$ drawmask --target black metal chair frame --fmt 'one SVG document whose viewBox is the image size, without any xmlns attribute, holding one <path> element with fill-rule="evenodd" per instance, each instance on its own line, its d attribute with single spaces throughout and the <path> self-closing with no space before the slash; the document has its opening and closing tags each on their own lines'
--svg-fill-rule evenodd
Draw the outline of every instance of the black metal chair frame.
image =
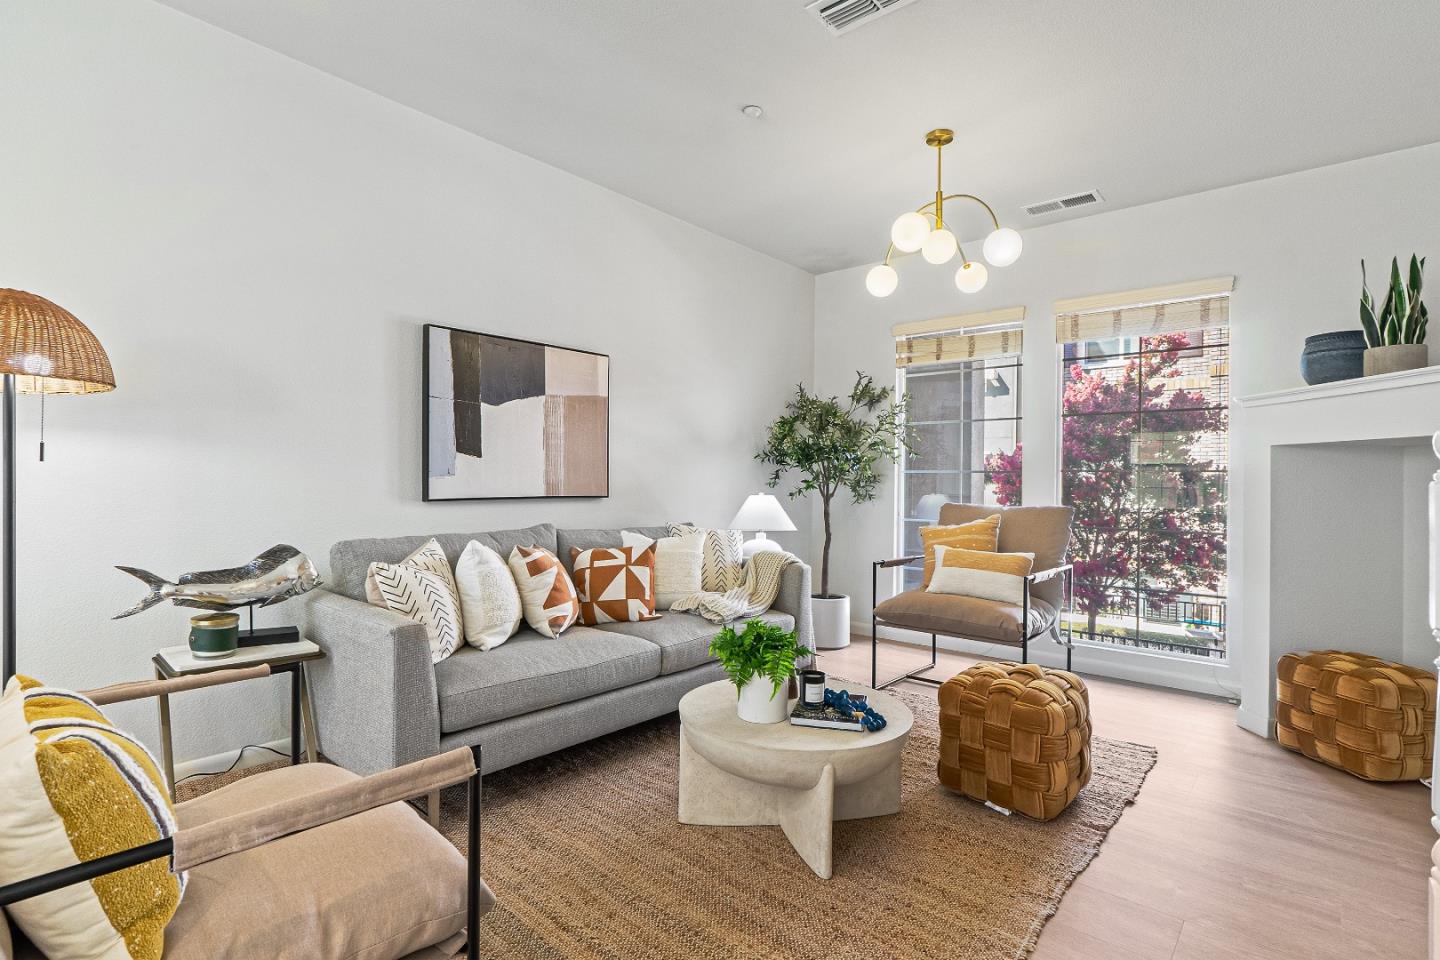
<svg viewBox="0 0 1440 960">
<path fill-rule="evenodd" d="M 174 851 L 174 840 L 169 837 L 0 887 L 0 907 L 48 893 L 76 883 L 83 882 L 149 861 L 171 856 Z M 468 816 L 467 894 L 466 912 L 467 960 L 479 960 L 479 910 L 481 875 L 481 839 L 482 787 L 481 746 L 471 746 L 476 771 L 468 778 L 467 812 Z"/>
<path fill-rule="evenodd" d="M 878 626 L 883 625 L 913 630 L 912 626 L 881 619 L 875 612 L 878 602 L 878 577 L 880 570 L 905 566 L 925 558 L 916 555 L 872 562 L 872 629 L 871 634 L 872 688 L 880 690 L 906 680 L 938 686 L 945 681 L 921 675 L 938 666 L 938 635 L 990 644 L 1004 642 L 943 631 L 930 631 L 931 641 L 930 662 L 882 683 L 878 682 Z M 1057 614 L 1057 627 L 1062 620 L 1067 672 L 1072 669 L 1073 640 L 1072 619 L 1074 596 L 1074 565 L 1067 563 L 1043 571 L 1033 572 L 1025 577 L 1022 607 L 1022 639 L 1019 645 L 1022 653 L 1022 663 L 1028 663 L 1028 643 L 1049 633 L 1051 628 L 1035 633 L 1029 633 L 1030 596 L 1033 585 L 1058 577 L 1062 578 L 1062 602 Z"/>
</svg>

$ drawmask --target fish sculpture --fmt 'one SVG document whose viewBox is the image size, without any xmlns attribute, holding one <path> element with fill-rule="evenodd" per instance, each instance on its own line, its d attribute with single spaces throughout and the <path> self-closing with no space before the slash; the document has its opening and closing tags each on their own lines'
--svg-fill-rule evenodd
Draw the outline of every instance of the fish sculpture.
<svg viewBox="0 0 1440 960">
<path fill-rule="evenodd" d="M 115 568 L 140 580 L 151 590 L 140 602 L 116 615 L 113 620 L 131 616 L 166 600 L 180 606 L 216 611 L 226 611 L 249 605 L 270 606 L 305 593 L 321 583 L 317 570 L 309 558 L 292 546 L 281 544 L 267 550 L 249 562 L 239 567 L 183 574 L 173 583 L 145 570 L 123 566 Z"/>
</svg>

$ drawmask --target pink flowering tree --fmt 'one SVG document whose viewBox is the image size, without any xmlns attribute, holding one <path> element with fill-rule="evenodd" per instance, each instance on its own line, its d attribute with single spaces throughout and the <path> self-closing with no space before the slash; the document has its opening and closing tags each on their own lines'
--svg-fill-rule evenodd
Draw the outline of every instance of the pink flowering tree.
<svg viewBox="0 0 1440 960">
<path fill-rule="evenodd" d="M 1099 615 L 1129 604 L 1116 599 L 1137 585 L 1136 572 L 1142 571 L 1138 590 L 1153 603 L 1166 603 L 1187 590 L 1218 590 L 1225 565 L 1225 514 L 1223 474 L 1212 472 L 1217 466 L 1195 449 L 1211 434 L 1225 429 L 1225 410 L 1212 408 L 1204 393 L 1175 387 L 1181 372 L 1181 355 L 1192 345 L 1184 333 L 1146 338 L 1144 355 L 1129 359 L 1122 369 L 1085 369 L 1079 362 L 1070 367 L 1063 391 L 1064 412 L 1078 417 L 1067 421 L 1062 443 L 1063 501 L 1076 509 L 1070 560 L 1075 564 L 1075 605 L 1086 615 L 1089 635 L 1094 635 Z M 999 504 L 1019 504 L 1022 449 L 1018 444 L 1012 453 L 991 454 L 986 467 L 995 474 Z"/>
</svg>

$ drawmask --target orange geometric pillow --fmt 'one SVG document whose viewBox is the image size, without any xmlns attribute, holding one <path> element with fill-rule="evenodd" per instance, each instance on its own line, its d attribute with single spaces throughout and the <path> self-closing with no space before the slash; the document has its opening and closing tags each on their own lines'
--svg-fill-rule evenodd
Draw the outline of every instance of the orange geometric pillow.
<svg viewBox="0 0 1440 960">
<path fill-rule="evenodd" d="M 656 619 L 654 581 L 655 548 L 654 543 L 642 550 L 633 547 L 580 549 L 571 549 L 574 580 L 578 591 L 581 622 L 587 625 L 615 622 L 634 622 Z"/>
<path fill-rule="evenodd" d="M 576 621 L 578 614 L 578 601 L 574 587 L 561 562 L 553 553 L 539 546 L 526 547 L 516 546 L 507 560 L 520 594 L 524 618 L 530 627 L 544 636 L 555 638 Z"/>
<path fill-rule="evenodd" d="M 928 588 L 933 575 L 936 559 L 936 546 L 943 546 L 991 552 L 997 551 L 1001 515 L 997 514 L 964 524 L 922 527 L 919 531 L 923 547 L 924 563 L 922 586 Z"/>
</svg>

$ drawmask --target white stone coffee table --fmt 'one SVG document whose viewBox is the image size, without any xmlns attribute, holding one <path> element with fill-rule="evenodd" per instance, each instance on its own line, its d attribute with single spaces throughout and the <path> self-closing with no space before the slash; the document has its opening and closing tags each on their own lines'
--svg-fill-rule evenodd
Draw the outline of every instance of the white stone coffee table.
<svg viewBox="0 0 1440 960">
<path fill-rule="evenodd" d="M 910 710 L 895 697 L 853 684 L 839 684 L 841 688 L 868 695 L 870 705 L 887 719 L 887 726 L 879 732 L 857 732 L 798 727 L 789 723 L 751 724 L 736 716 L 736 689 L 729 681 L 718 681 L 691 691 L 680 701 L 679 822 L 698 825 L 779 825 L 799 855 L 823 879 L 832 876 L 832 822 L 900 812 L 902 752 L 914 720 Z"/>
</svg>

